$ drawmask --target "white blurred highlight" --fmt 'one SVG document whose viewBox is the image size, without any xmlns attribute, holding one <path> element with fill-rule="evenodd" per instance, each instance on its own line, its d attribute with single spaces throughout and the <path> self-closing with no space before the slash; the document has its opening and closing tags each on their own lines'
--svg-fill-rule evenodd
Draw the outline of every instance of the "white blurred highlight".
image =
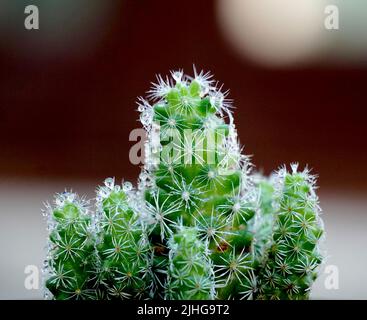
<svg viewBox="0 0 367 320">
<path fill-rule="evenodd" d="M 325 0 L 218 0 L 217 5 L 218 22 L 229 44 L 241 55 L 260 64 L 276 67 L 293 66 L 320 60 L 324 63 L 365 63 L 367 59 L 367 39 L 365 31 L 367 27 L 367 8 L 365 0 L 357 0 L 349 1 L 335 0 L 331 1 Z M 324 9 L 329 5 L 338 6 L 340 26 L 339 30 L 327 30 L 323 24 L 327 15 Z"/>
<path fill-rule="evenodd" d="M 264 1 L 254 0 L 220 0 L 218 4 L 218 11 L 220 22 L 223 28 L 224 33 L 235 48 L 257 62 L 265 64 L 278 65 L 284 65 L 296 63 L 310 58 L 320 50 L 323 24 L 324 0 L 268 0 Z"/>
</svg>

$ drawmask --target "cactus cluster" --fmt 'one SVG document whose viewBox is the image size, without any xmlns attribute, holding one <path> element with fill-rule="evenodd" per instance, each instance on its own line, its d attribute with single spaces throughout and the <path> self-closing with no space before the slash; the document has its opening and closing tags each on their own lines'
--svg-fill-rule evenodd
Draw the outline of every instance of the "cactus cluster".
<svg viewBox="0 0 367 320">
<path fill-rule="evenodd" d="M 131 208 L 128 204 L 130 200 L 128 191 L 129 183 L 125 184 L 122 188 L 114 183 L 114 179 L 108 178 L 105 182 L 105 186 L 99 188 L 97 196 L 97 209 L 95 213 L 91 214 L 88 209 L 88 203 L 75 194 L 68 192 L 56 195 L 55 207 L 47 205 L 46 214 L 48 216 L 50 232 L 47 261 L 45 270 L 47 274 L 46 286 L 55 299 L 108 299 L 131 298 L 140 299 L 150 297 L 153 286 L 150 270 L 152 255 L 152 251 L 146 230 L 139 216 Z"/>
<path fill-rule="evenodd" d="M 170 77 L 158 79 L 149 92 L 148 99 L 139 98 L 138 107 L 141 122 L 147 134 L 144 150 L 145 160 L 135 189 L 128 181 L 119 186 L 109 177 L 97 191 L 95 211 L 90 210 L 89 203 L 72 193 L 57 194 L 54 206 L 47 206 L 50 235 L 45 269 L 47 294 L 56 299 L 225 299 L 307 299 L 322 258 L 319 244 L 324 233 L 315 188 L 315 177 L 306 169 L 300 172 L 297 165 L 292 164 L 289 172 L 284 166 L 267 178 L 253 171 L 249 158 L 242 154 L 233 119 L 230 100 L 208 73 L 198 72 L 194 69 L 194 77 L 185 76 L 182 71 L 172 72 Z"/>
</svg>

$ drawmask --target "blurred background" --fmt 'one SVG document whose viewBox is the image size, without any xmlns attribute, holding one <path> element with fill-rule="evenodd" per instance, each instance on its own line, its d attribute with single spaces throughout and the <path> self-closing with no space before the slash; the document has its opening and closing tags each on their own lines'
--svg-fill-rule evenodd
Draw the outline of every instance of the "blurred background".
<svg viewBox="0 0 367 320">
<path fill-rule="evenodd" d="M 158 73 L 167 74 L 169 70 L 181 68 L 192 74 L 192 66 L 212 72 L 230 93 L 235 105 L 235 120 L 245 153 L 250 154 L 257 169 L 267 174 L 282 164 L 297 161 L 303 166 L 308 164 L 319 177 L 320 197 L 327 234 L 325 246 L 329 257 L 324 265 L 336 265 L 339 271 L 339 290 L 328 290 L 324 285 L 327 275 L 322 270 L 312 295 L 314 299 L 367 299 L 367 280 L 364 274 L 367 264 L 367 251 L 364 245 L 367 240 L 367 171 L 365 167 L 367 158 L 366 119 L 367 42 L 367 4 L 365 0 L 202 0 L 171 1 L 167 0 L 46 0 L 0 0 L 0 299 L 42 298 L 42 290 L 25 290 L 25 265 L 35 265 L 41 268 L 46 238 L 45 224 L 40 213 L 43 201 L 52 199 L 52 194 L 68 188 L 93 198 L 95 186 L 108 176 L 135 181 L 141 168 L 129 163 L 129 149 L 135 142 L 129 141 L 129 133 L 140 126 L 137 121 L 136 98 L 146 92 Z M 38 6 L 40 14 L 40 30 L 25 30 L 25 7 L 30 4 Z M 339 29 L 329 30 L 324 26 L 331 6 L 339 12 Z"/>
</svg>

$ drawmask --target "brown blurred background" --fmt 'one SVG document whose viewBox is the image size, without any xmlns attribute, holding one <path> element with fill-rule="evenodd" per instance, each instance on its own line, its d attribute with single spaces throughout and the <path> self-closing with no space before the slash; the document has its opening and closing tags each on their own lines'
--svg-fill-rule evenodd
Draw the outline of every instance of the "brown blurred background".
<svg viewBox="0 0 367 320">
<path fill-rule="evenodd" d="M 317 173 L 326 208 L 342 208 L 337 201 L 342 201 L 349 214 L 356 214 L 356 225 L 364 224 L 365 205 L 360 205 L 353 209 L 345 203 L 356 203 L 353 199 L 357 194 L 360 203 L 366 200 L 367 174 L 365 167 L 367 157 L 366 120 L 367 40 L 366 36 L 367 6 L 363 1 L 355 0 L 345 3 L 333 1 L 340 5 L 340 30 L 324 30 L 324 1 L 306 0 L 279 1 L 229 0 L 187 0 L 183 1 L 161 0 L 102 1 L 94 0 L 36 1 L 0 0 L 0 218 L 4 237 L 20 232 L 27 235 L 28 250 L 24 250 L 22 239 L 15 245 L 25 256 L 14 261 L 10 248 L 2 252 L 0 270 L 18 269 L 15 281 L 3 278 L 3 289 L 0 282 L 0 297 L 40 297 L 39 293 L 31 295 L 22 288 L 24 264 L 40 264 L 45 233 L 38 207 L 54 193 L 64 187 L 73 187 L 92 196 L 94 186 L 108 176 L 135 181 L 140 169 L 129 162 L 129 149 L 135 143 L 128 140 L 131 129 L 140 127 L 135 101 L 148 90 L 157 73 L 167 74 L 169 70 L 181 68 L 191 74 L 193 63 L 200 69 L 208 70 L 229 89 L 236 108 L 235 117 L 241 143 L 245 145 L 245 153 L 252 155 L 257 169 L 269 173 L 283 163 L 299 161 L 302 166 L 307 164 Z M 328 213 L 332 248 L 339 253 L 340 228 L 346 222 L 344 212 Z M 24 7 L 28 4 L 38 5 L 40 12 L 40 30 L 24 30 Z M 349 294 L 338 296 L 359 298 L 349 285 Z M 362 230 L 358 242 L 365 237 Z M 342 263 L 343 257 L 334 260 Z M 340 197 L 347 195 L 347 202 Z"/>
<path fill-rule="evenodd" d="M 367 171 L 364 167 L 367 157 L 365 90 L 367 75 L 365 56 L 359 65 L 328 64 L 318 61 L 285 68 L 263 66 L 234 52 L 218 20 L 217 1 L 180 1 L 179 5 L 169 1 L 106 1 L 109 5 L 97 5 L 98 1 L 77 1 L 80 5 L 72 5 L 70 1 L 49 1 L 57 4 L 50 8 L 42 1 L 17 1 L 19 11 L 2 21 L 2 32 L 12 39 L 2 39 L 0 53 L 0 176 L 35 176 L 39 178 L 76 176 L 100 179 L 110 175 L 134 180 L 140 169 L 129 162 L 128 150 L 134 143 L 129 141 L 129 132 L 138 126 L 135 99 L 146 92 L 157 73 L 167 74 L 171 69 L 183 68 L 191 74 L 193 62 L 199 68 L 209 70 L 230 90 L 237 109 L 235 115 L 241 141 L 245 146 L 245 153 L 254 155 L 253 160 L 257 167 L 268 172 L 282 164 L 294 161 L 310 165 L 320 176 L 319 182 L 323 186 L 337 186 L 359 188 L 367 186 Z M 22 3 L 40 3 L 40 31 L 29 31 L 24 29 Z M 89 15 L 90 6 L 100 6 Z"/>
</svg>

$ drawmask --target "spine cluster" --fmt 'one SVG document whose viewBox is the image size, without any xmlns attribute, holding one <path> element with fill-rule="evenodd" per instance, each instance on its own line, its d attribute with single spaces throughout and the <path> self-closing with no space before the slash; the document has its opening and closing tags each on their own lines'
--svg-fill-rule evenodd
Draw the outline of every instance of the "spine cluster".
<svg viewBox="0 0 367 320">
<path fill-rule="evenodd" d="M 121 187 L 115 184 L 113 179 L 107 179 L 104 186 L 98 189 L 95 214 L 89 214 L 85 203 L 72 194 L 58 195 L 55 208 L 49 208 L 51 224 L 47 287 L 55 299 L 77 298 L 192 299 L 306 299 L 317 274 L 317 268 L 322 261 L 319 244 L 323 231 L 315 188 L 315 178 L 306 170 L 299 172 L 294 164 L 290 173 L 284 167 L 268 178 L 252 172 L 249 158 L 242 154 L 227 93 L 207 74 L 195 70 L 193 77 L 185 76 L 182 71 L 172 72 L 171 78 L 158 77 L 158 81 L 149 92 L 149 100 L 139 99 L 140 120 L 147 133 L 145 148 L 145 162 L 138 180 L 137 191 L 128 182 Z M 60 269 L 71 281 L 57 280 Z"/>
</svg>

